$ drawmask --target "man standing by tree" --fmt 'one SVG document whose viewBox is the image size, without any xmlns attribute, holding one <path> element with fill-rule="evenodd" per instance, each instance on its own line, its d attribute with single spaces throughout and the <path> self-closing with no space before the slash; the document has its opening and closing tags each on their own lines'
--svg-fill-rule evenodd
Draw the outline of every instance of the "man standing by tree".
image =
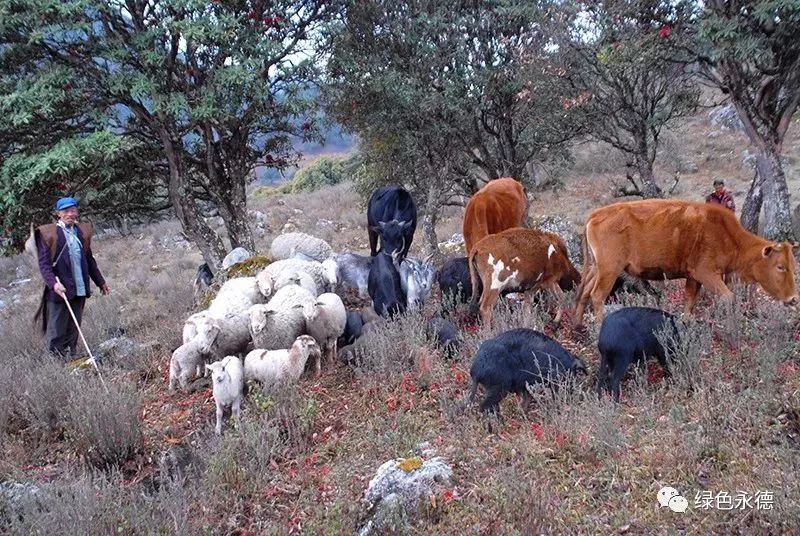
<svg viewBox="0 0 800 536">
<path fill-rule="evenodd" d="M 79 326 L 81 321 L 86 298 L 90 296 L 90 277 L 101 290 L 104 295 L 109 293 L 109 288 L 99 270 L 92 254 L 90 244 L 92 228 L 90 224 L 77 224 L 78 211 L 77 202 L 73 197 L 63 197 L 56 202 L 56 209 L 59 221 L 54 224 L 41 225 L 36 231 L 36 238 L 40 271 L 46 285 L 37 317 L 42 315 L 42 327 L 46 334 L 48 351 L 63 357 L 75 358 L 78 336 L 77 327 L 73 321 L 65 302 L 67 299 Z"/>
<path fill-rule="evenodd" d="M 715 179 L 713 183 L 714 191 L 706 197 L 706 202 L 720 205 L 734 212 L 735 212 L 735 203 L 732 195 L 729 191 L 725 189 L 725 182 L 721 179 Z"/>
</svg>

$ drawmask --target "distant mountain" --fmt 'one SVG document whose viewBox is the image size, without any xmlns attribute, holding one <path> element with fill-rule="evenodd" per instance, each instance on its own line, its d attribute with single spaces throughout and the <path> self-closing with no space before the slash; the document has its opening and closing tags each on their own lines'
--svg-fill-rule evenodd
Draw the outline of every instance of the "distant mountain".
<svg viewBox="0 0 800 536">
<path fill-rule="evenodd" d="M 343 132 L 339 125 L 334 125 L 323 131 L 324 143 L 298 143 L 293 147 L 303 155 L 298 167 L 289 168 L 282 173 L 274 168 L 256 167 L 257 183 L 264 185 L 274 185 L 291 179 L 296 171 L 307 162 L 323 155 L 342 156 L 354 152 L 358 143 L 356 138 Z"/>
</svg>

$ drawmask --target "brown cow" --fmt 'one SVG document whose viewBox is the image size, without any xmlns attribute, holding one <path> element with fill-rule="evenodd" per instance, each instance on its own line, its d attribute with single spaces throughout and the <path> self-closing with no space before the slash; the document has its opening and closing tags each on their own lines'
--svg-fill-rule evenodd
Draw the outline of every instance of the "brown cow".
<svg viewBox="0 0 800 536">
<path fill-rule="evenodd" d="M 566 246 L 558 235 L 535 229 L 512 228 L 486 237 L 474 246 L 469 263 L 471 279 L 473 284 L 473 308 L 477 299 L 479 278 L 483 285 L 483 291 L 480 297 L 480 312 L 482 322 L 489 325 L 491 321 L 492 310 L 501 292 L 510 289 L 533 292 L 541 288 L 546 289 L 558 297 L 562 295 L 561 283 L 579 283 L 581 277 L 568 258 Z M 561 312 L 560 309 L 555 318 L 556 323 L 560 322 Z"/>
<path fill-rule="evenodd" d="M 590 297 L 598 323 L 602 319 L 604 302 L 618 275 L 623 272 L 648 280 L 686 278 L 686 300 L 684 314 L 692 313 L 701 284 L 728 301 L 734 296 L 722 280 L 725 274 L 734 273 L 743 283 L 759 283 L 773 298 L 792 303 L 798 299 L 795 284 L 795 263 L 791 244 L 771 242 L 750 233 L 741 226 L 731 211 L 716 205 L 678 200 L 645 200 L 611 205 L 594 210 L 589 216 L 585 225 L 583 281 L 577 292 L 576 321 L 582 323 L 586 303 Z M 593 266 L 589 254 L 595 259 Z"/>
<path fill-rule="evenodd" d="M 491 181 L 471 197 L 465 209 L 463 224 L 463 233 L 467 257 L 469 257 L 472 248 L 484 237 L 511 228 L 524 226 L 527 208 L 527 200 L 523 186 L 513 178 L 502 178 Z"/>
</svg>

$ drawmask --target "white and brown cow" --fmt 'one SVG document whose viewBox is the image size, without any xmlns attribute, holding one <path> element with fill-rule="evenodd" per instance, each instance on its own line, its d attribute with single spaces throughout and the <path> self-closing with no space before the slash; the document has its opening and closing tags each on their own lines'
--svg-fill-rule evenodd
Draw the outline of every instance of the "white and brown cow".
<svg viewBox="0 0 800 536">
<path fill-rule="evenodd" d="M 743 283 L 758 283 L 771 297 L 792 304 L 798 300 L 795 284 L 795 262 L 791 244 L 768 241 L 745 230 L 731 211 L 716 205 L 678 200 L 645 200 L 611 205 L 594 210 L 587 219 L 585 227 L 583 280 L 578 290 L 575 316 L 578 323 L 582 322 L 586 304 L 591 299 L 597 321 L 602 320 L 604 302 L 618 276 L 623 272 L 644 279 L 654 280 L 686 278 L 685 315 L 692 312 L 701 285 L 705 285 L 710 291 L 726 300 L 732 299 L 733 295 L 723 280 L 724 275 L 735 274 Z"/>
<path fill-rule="evenodd" d="M 482 282 L 483 290 L 480 296 L 479 308 L 482 322 L 489 325 L 491 321 L 492 310 L 501 292 L 509 289 L 533 292 L 539 289 L 546 289 L 558 297 L 562 294 L 560 282 L 570 281 L 576 284 L 580 282 L 580 275 L 569 260 L 566 247 L 558 235 L 535 229 L 513 228 L 486 237 L 476 243 L 469 258 L 469 264 L 473 289 L 472 305 L 471 310 L 475 312 L 478 295 L 478 282 Z M 561 317 L 560 309 L 554 321 L 559 322 Z"/>
</svg>

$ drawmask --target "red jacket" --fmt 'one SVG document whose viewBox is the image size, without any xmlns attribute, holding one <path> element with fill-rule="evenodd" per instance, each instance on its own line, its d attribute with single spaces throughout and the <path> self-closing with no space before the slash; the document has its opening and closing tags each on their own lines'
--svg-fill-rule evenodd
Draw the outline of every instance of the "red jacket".
<svg viewBox="0 0 800 536">
<path fill-rule="evenodd" d="M 707 203 L 717 204 L 729 209 L 735 212 L 735 204 L 734 200 L 732 196 L 728 190 L 723 190 L 722 194 L 718 196 L 714 191 L 705 198 Z"/>
</svg>

